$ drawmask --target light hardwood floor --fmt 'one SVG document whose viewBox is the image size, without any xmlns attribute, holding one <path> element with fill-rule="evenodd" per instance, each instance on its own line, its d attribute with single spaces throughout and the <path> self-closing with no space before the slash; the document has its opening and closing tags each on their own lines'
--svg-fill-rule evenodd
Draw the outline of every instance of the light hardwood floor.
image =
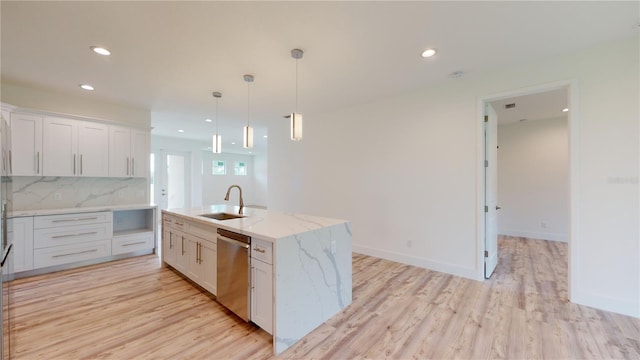
<svg viewBox="0 0 640 360">
<path fill-rule="evenodd" d="M 500 260 L 492 280 L 479 282 L 357 254 L 353 258 L 353 304 L 279 356 L 283 359 L 395 359 L 428 358 L 447 359 L 522 358 L 577 359 L 640 358 L 640 320 L 569 303 L 567 299 L 567 247 L 563 243 L 515 238 L 503 238 L 499 240 Z M 106 264 L 13 281 L 16 320 L 13 347 L 17 359 L 271 359 L 271 336 L 253 325 L 242 322 L 209 297 L 167 268 L 161 266 L 157 256 L 147 256 Z"/>
</svg>

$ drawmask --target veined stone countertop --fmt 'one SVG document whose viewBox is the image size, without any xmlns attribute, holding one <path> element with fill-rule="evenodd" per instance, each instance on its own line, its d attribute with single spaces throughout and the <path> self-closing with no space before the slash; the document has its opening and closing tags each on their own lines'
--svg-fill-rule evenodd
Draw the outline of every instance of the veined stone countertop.
<svg viewBox="0 0 640 360">
<path fill-rule="evenodd" d="M 34 216 L 66 214 L 81 213 L 105 211 L 135 210 L 140 209 L 149 209 L 154 208 L 158 205 L 142 204 L 132 204 L 128 205 L 108 205 L 92 207 L 69 208 L 34 210 L 16 210 L 12 211 L 7 214 L 8 218 L 17 217 Z"/>
<path fill-rule="evenodd" d="M 163 210 L 163 213 L 171 214 L 188 218 L 191 220 L 206 224 L 214 225 L 217 227 L 251 236 L 254 236 L 262 239 L 274 241 L 278 239 L 332 226 L 342 224 L 349 226 L 349 221 L 345 220 L 306 215 L 291 213 L 284 213 L 275 211 L 245 207 L 243 210 L 243 218 L 224 220 L 217 220 L 199 216 L 200 214 L 221 213 L 238 214 L 239 207 L 228 205 L 211 205 L 184 209 L 173 209 Z"/>
</svg>

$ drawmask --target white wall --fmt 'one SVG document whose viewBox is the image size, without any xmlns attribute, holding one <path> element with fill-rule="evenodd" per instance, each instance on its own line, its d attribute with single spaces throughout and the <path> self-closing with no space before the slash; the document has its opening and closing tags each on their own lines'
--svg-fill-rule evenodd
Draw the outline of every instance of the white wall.
<svg viewBox="0 0 640 360">
<path fill-rule="evenodd" d="M 153 135 L 151 139 L 151 151 L 159 155 L 160 150 L 189 152 L 191 160 L 190 206 L 196 206 L 225 203 L 224 197 L 229 186 L 236 183 L 243 188 L 243 198 L 246 205 L 266 205 L 266 170 L 266 155 L 255 156 L 258 160 L 258 167 L 254 162 L 254 156 L 237 154 L 214 154 L 209 150 L 202 150 L 211 144 L 193 140 L 165 137 Z M 227 176 L 211 176 L 211 163 L 214 158 L 227 160 Z M 248 165 L 248 176 L 233 176 L 234 161 L 245 161 Z M 233 189 L 229 203 L 238 204 L 238 191 Z"/>
<path fill-rule="evenodd" d="M 567 241 L 569 225 L 569 153 L 567 116 L 559 118 L 538 120 L 499 125 L 498 130 L 498 199 L 501 209 L 498 213 L 498 234 L 548 240 Z"/>
<path fill-rule="evenodd" d="M 203 185 L 202 195 L 204 204 L 225 204 L 224 197 L 229 186 L 236 184 L 242 188 L 244 205 L 255 205 L 254 178 L 256 171 L 254 168 L 253 156 L 249 155 L 233 154 L 214 154 L 210 151 L 203 151 L 204 164 Z M 226 162 L 226 175 L 212 175 L 212 161 L 222 160 Z M 234 175 L 234 162 L 245 162 L 248 168 L 246 176 Z M 239 193 L 237 189 L 233 189 L 230 195 L 229 204 L 234 205 L 239 205 Z"/>
<path fill-rule="evenodd" d="M 640 256 L 638 210 L 639 116 L 639 37 L 634 35 L 626 40 L 559 57 L 484 73 L 471 73 L 461 79 L 445 79 L 422 90 L 376 100 L 371 103 L 321 114 L 305 114 L 305 139 L 299 143 L 288 141 L 286 124 L 274 124 L 269 133 L 269 188 L 268 203 L 270 208 L 350 219 L 353 223 L 353 250 L 360 252 L 480 280 L 483 272 L 478 237 L 478 218 L 483 205 L 478 201 L 480 135 L 478 98 L 541 84 L 577 79 L 580 103 L 570 105 L 578 125 L 575 189 L 577 209 L 573 216 L 570 270 L 571 299 L 575 302 L 640 317 Z"/>
<path fill-rule="evenodd" d="M 268 181 L 268 154 L 261 154 L 253 156 L 253 169 L 250 169 L 251 174 L 253 174 L 253 186 L 254 190 L 253 195 L 253 205 L 267 207 Z"/>
<path fill-rule="evenodd" d="M 151 125 L 151 112 L 147 109 L 141 109 L 95 100 L 91 93 L 83 93 L 79 89 L 77 95 L 65 94 L 44 90 L 31 88 L 13 84 L 3 81 L 1 85 L 1 102 L 20 107 L 86 117 L 115 122 L 148 129 Z"/>
</svg>

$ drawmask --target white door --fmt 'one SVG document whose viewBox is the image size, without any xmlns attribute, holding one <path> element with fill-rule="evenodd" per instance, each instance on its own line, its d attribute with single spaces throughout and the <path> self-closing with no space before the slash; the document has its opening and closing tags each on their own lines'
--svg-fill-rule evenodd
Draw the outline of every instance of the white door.
<svg viewBox="0 0 640 360">
<path fill-rule="evenodd" d="M 497 204 L 497 114 L 490 104 L 486 104 L 485 115 L 485 124 L 484 128 L 485 134 L 485 278 L 490 278 L 497 264 L 498 258 L 497 231 L 497 211 L 499 208 Z"/>
<path fill-rule="evenodd" d="M 189 196 L 190 190 L 189 186 L 190 182 L 190 153 L 186 152 L 170 151 L 161 150 L 154 158 L 156 163 L 154 190 L 156 194 L 157 203 L 160 205 L 161 209 L 178 208 L 186 208 L 190 206 Z"/>
</svg>

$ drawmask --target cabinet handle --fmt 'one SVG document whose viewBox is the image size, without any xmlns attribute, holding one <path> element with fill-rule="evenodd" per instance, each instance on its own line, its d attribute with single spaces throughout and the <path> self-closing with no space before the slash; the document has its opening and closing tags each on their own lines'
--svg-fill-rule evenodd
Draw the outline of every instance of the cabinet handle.
<svg viewBox="0 0 640 360">
<path fill-rule="evenodd" d="M 97 217 L 86 217 L 82 218 L 76 218 L 64 219 L 52 220 L 53 223 L 62 222 L 78 221 L 91 220 L 97 220 Z"/>
<path fill-rule="evenodd" d="M 36 174 L 39 174 L 40 172 L 40 154 L 41 153 L 37 152 L 36 159 Z"/>
<path fill-rule="evenodd" d="M 9 174 L 12 174 L 12 152 L 13 151 L 9 150 Z"/>
<path fill-rule="evenodd" d="M 261 253 L 266 253 L 266 250 L 255 247 L 255 248 L 252 249 L 255 251 Z"/>
<path fill-rule="evenodd" d="M 184 236 L 181 236 L 181 252 L 183 256 L 185 254 L 184 247 Z"/>
<path fill-rule="evenodd" d="M 80 175 L 84 174 L 83 173 L 83 154 L 81 154 L 80 157 Z"/>
<path fill-rule="evenodd" d="M 95 252 L 99 251 L 96 249 L 92 249 L 90 250 L 84 251 L 72 253 L 56 255 L 53 255 L 52 258 L 55 258 L 69 256 L 81 254 Z"/>
<path fill-rule="evenodd" d="M 81 236 L 87 235 L 98 234 L 98 232 L 86 232 L 84 233 L 70 234 L 64 235 L 52 236 L 53 239 L 62 238 L 72 237 Z"/>
<path fill-rule="evenodd" d="M 76 154 L 74 154 L 73 159 L 73 173 L 75 176 L 76 172 Z"/>
<path fill-rule="evenodd" d="M 129 168 L 130 170 L 129 161 L 129 157 L 127 157 L 126 160 L 126 174 L 128 177 L 129 173 Z"/>
<path fill-rule="evenodd" d="M 121 246 L 130 246 L 139 244 L 143 244 L 147 242 L 145 241 L 139 241 L 139 242 L 124 244 Z"/>
<path fill-rule="evenodd" d="M 134 163 L 134 159 L 132 156 L 131 161 L 131 175 L 134 176 L 135 176 L 135 168 Z"/>
<path fill-rule="evenodd" d="M 173 249 L 172 234 L 173 233 L 169 232 L 169 246 L 170 244 L 169 248 L 172 249 Z"/>
<path fill-rule="evenodd" d="M 181 223 L 177 221 L 176 220 L 175 224 L 181 226 L 185 225 L 183 224 L 185 223 Z"/>
<path fill-rule="evenodd" d="M 202 244 L 198 242 L 197 245 L 198 251 L 199 249 L 198 254 L 198 263 L 201 264 L 202 262 L 201 256 L 202 252 Z"/>
</svg>

